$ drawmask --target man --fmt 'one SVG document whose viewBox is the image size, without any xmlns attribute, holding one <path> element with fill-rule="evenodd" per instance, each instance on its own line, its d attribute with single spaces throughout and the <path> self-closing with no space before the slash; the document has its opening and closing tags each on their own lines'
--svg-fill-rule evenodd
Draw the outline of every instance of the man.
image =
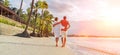
<svg viewBox="0 0 120 55">
<path fill-rule="evenodd" d="M 55 37 L 56 43 L 56 47 L 58 47 L 58 43 L 60 35 L 60 30 L 61 32 L 60 26 L 62 25 L 56 23 L 60 23 L 58 22 L 58 18 L 56 16 L 53 26 L 53 32 Z M 57 25 L 56 26 L 56 24 L 57 24 Z"/>
<path fill-rule="evenodd" d="M 62 22 L 60 22 L 62 26 L 61 31 L 62 39 L 61 37 L 62 43 L 62 47 L 65 47 L 66 43 L 67 31 L 70 27 L 70 25 L 68 21 L 66 19 L 68 18 L 65 16 L 64 15 L 63 20 L 60 21 Z"/>
</svg>

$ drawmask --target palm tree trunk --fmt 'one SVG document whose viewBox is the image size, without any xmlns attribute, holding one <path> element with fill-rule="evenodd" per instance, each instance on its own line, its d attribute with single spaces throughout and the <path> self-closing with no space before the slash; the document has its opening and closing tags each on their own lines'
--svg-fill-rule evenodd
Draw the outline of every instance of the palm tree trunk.
<svg viewBox="0 0 120 55">
<path fill-rule="evenodd" d="M 41 37 L 43 37 L 43 30 L 41 30 Z M 44 18 L 43 15 L 43 8 L 42 11 L 42 20 Z"/>
<path fill-rule="evenodd" d="M 19 15 L 18 13 L 19 16 L 22 14 L 20 13 L 22 8 L 23 2 L 23 0 L 21 0 L 21 2 L 19 10 Z"/>
<path fill-rule="evenodd" d="M 23 36 L 26 37 L 30 37 L 30 36 L 27 31 L 29 24 L 30 18 L 31 20 L 31 15 L 33 8 L 34 0 L 32 0 L 31 10 L 27 21 L 25 31 L 24 29 Z"/>
<path fill-rule="evenodd" d="M 32 36 L 36 36 L 35 32 L 36 26 L 37 14 L 38 9 L 36 9 L 35 14 L 34 24 L 33 28 L 33 32 L 31 34 Z"/>
</svg>

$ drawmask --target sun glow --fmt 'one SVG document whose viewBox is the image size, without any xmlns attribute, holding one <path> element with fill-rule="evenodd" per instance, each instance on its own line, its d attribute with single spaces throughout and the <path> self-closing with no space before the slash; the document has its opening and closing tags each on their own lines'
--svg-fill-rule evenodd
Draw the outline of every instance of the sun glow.
<svg viewBox="0 0 120 55">
<path fill-rule="evenodd" d="M 104 22 L 105 25 L 110 26 L 115 26 L 120 25 L 120 19 L 108 18 L 110 19 L 105 19 Z"/>
<path fill-rule="evenodd" d="M 104 24 L 110 26 L 115 26 L 120 25 L 120 9 L 119 11 L 120 7 L 119 9 L 117 8 L 110 8 L 112 9 L 107 9 L 105 12 L 104 10 L 103 17 L 104 15 L 103 20 Z"/>
</svg>

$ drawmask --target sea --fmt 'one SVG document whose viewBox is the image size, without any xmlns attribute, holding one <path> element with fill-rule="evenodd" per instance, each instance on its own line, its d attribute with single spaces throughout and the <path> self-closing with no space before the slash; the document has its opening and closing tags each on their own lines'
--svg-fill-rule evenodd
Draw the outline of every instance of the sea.
<svg viewBox="0 0 120 55">
<path fill-rule="evenodd" d="M 68 49 L 69 49 L 74 52 L 75 55 L 117 55 L 113 53 L 112 52 L 116 52 L 117 47 L 116 49 L 114 46 L 114 49 L 113 48 L 114 45 L 115 47 L 117 43 L 113 42 L 116 41 L 116 40 L 111 39 L 107 39 L 107 40 L 103 38 L 104 39 L 100 38 L 92 38 L 84 37 L 86 38 L 76 37 L 68 37 L 67 40 L 67 45 Z M 113 46 L 111 45 L 111 43 L 113 43 Z M 113 50 L 116 50 L 115 51 L 113 51 Z M 111 46 L 109 46 L 110 44 Z M 119 52 L 118 54 L 120 54 Z"/>
</svg>

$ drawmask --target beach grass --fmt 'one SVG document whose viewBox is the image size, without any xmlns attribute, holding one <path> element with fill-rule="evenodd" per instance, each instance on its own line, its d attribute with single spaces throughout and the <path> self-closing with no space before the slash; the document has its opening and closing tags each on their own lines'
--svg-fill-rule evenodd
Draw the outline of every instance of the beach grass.
<svg viewBox="0 0 120 55">
<path fill-rule="evenodd" d="M 0 15 L 0 23 L 2 23 L 13 26 L 20 28 L 24 28 L 23 29 L 25 28 L 25 24 L 22 24 L 9 18 L 5 17 Z M 28 30 L 33 30 L 33 28 L 29 27 Z"/>
</svg>

